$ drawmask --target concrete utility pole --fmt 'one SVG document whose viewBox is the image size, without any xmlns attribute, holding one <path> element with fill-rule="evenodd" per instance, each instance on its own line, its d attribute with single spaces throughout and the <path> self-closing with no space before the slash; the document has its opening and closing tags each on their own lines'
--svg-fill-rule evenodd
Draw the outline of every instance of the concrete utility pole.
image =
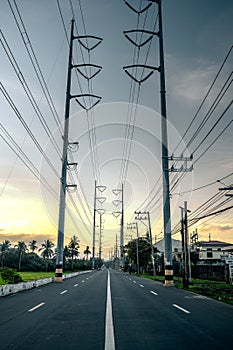
<svg viewBox="0 0 233 350">
<path fill-rule="evenodd" d="M 163 185 L 163 210 L 164 230 L 165 252 L 164 260 L 165 264 L 165 286 L 169 286 L 174 284 L 173 279 L 172 249 L 171 229 L 170 206 L 169 162 L 168 149 L 167 122 L 166 98 L 165 79 L 165 71 L 164 58 L 163 37 L 162 14 L 162 0 L 147 0 L 150 2 L 155 2 L 158 6 L 158 12 L 159 32 L 149 32 L 145 30 L 138 30 L 140 29 L 124 31 L 125 37 L 139 49 L 141 46 L 147 43 L 156 35 L 159 39 L 159 67 L 154 67 L 146 65 L 136 64 L 123 67 L 128 76 L 139 84 L 147 80 L 153 73 L 156 69 L 160 74 L 160 93 L 161 113 L 162 157 Z M 148 40 L 142 43 L 142 41 L 139 43 L 129 36 L 133 33 L 146 33 L 151 35 Z M 137 67 L 142 68 L 150 72 L 139 80 L 136 75 L 129 72 Z M 151 4 L 138 11 L 130 4 L 125 0 L 125 4 L 139 16 L 143 12 L 148 10 Z M 187 170 L 191 172 L 191 169 Z"/>
<path fill-rule="evenodd" d="M 165 286 L 173 285 L 173 276 L 172 253 L 171 224 L 170 211 L 170 194 L 169 171 L 168 149 L 167 130 L 167 121 L 166 100 L 165 77 L 164 55 L 163 42 L 162 12 L 161 0 L 157 1 L 158 5 L 159 32 L 159 45 L 160 67 L 160 91 L 161 113 L 161 123 L 162 145 L 162 159 L 163 181 L 163 193 L 164 227 L 165 253 Z"/>
<path fill-rule="evenodd" d="M 186 263 L 185 246 L 184 229 L 184 208 L 182 207 L 180 207 L 181 211 L 181 232 L 182 250 L 182 269 L 183 283 L 183 287 L 186 288 L 188 287 L 188 281 L 186 284 L 187 278 L 186 280 L 185 269 Z"/>
<path fill-rule="evenodd" d="M 92 268 L 94 271 L 95 265 L 95 250 L 96 232 L 96 212 L 98 212 L 101 218 L 104 213 L 105 213 L 105 209 L 99 208 L 101 209 L 97 209 L 97 199 L 101 204 L 107 199 L 104 197 L 102 197 L 102 193 L 106 190 L 106 186 L 101 185 L 97 185 L 97 181 L 95 179 L 94 198 L 94 204 L 93 223 L 93 238 L 92 257 Z M 101 197 L 97 197 L 97 190 L 101 193 Z M 100 227 L 100 240 L 101 238 L 101 225 Z M 102 217 L 100 220 L 100 223 L 102 223 Z"/>
<path fill-rule="evenodd" d="M 118 206 L 121 202 L 121 211 L 116 211 L 112 213 L 116 218 L 121 215 L 120 234 L 120 261 L 121 267 L 124 267 L 124 189 L 123 182 L 121 188 L 122 189 L 116 189 L 112 190 L 113 193 L 117 198 L 121 192 L 121 199 L 117 199 L 112 201 L 115 206 Z"/>
<path fill-rule="evenodd" d="M 73 36 L 74 26 L 74 20 L 71 20 L 71 26 L 70 43 L 69 52 L 68 71 L 67 80 L 66 95 L 65 118 L 64 132 L 63 143 L 62 168 L 61 175 L 60 194 L 59 213 L 58 232 L 57 241 L 57 256 L 56 261 L 55 282 L 62 282 L 63 264 L 63 256 L 64 236 L 65 214 L 66 197 L 67 183 L 67 167 L 68 163 L 67 156 L 67 152 L 69 143 L 68 141 L 69 123 L 70 103 L 71 95 L 70 97 L 71 85 L 72 61 L 73 44 L 74 34 Z"/>
<path fill-rule="evenodd" d="M 148 212 L 140 212 L 135 211 L 135 214 L 139 216 L 135 217 L 135 220 L 148 220 L 149 236 L 151 248 L 151 256 L 152 258 L 153 274 L 155 277 L 156 273 L 154 258 L 154 247 L 152 239 L 152 232 L 151 228 L 150 213 Z M 143 215 L 146 215 L 144 218 Z"/>
<path fill-rule="evenodd" d="M 121 221 L 121 226 L 120 243 L 120 253 L 121 267 L 124 267 L 124 189 L 123 184 L 122 182 L 121 194 L 122 192 L 121 202 L 122 200 L 122 204 Z"/>
<path fill-rule="evenodd" d="M 100 215 L 100 223 L 99 238 L 99 258 L 101 264 L 102 254 L 102 215 Z"/>
<path fill-rule="evenodd" d="M 65 217 L 66 193 L 66 189 L 71 189 L 75 190 L 78 186 L 74 184 L 67 184 L 67 168 L 71 163 L 68 164 L 67 154 L 69 143 L 68 139 L 69 129 L 70 100 L 74 98 L 79 105 L 84 109 L 88 111 L 94 107 L 101 99 L 102 97 L 91 94 L 83 94 L 71 95 L 71 85 L 72 69 L 75 67 L 80 74 L 80 67 L 92 67 L 97 69 L 97 73 L 91 76 L 86 76 L 82 74 L 86 79 L 90 80 L 100 72 L 103 67 L 95 65 L 89 63 L 87 64 L 76 65 L 72 64 L 73 48 L 73 41 L 76 39 L 80 41 L 89 38 L 93 39 L 95 43 L 92 47 L 84 46 L 88 51 L 93 49 L 98 46 L 103 39 L 95 36 L 74 36 L 74 19 L 72 19 L 71 24 L 71 29 L 69 51 L 68 69 L 66 91 L 65 118 L 63 141 L 62 167 L 61 176 L 60 195 L 58 228 L 57 249 L 55 280 L 57 282 L 62 282 L 63 264 L 64 235 Z M 80 104 L 79 98 L 84 98 L 89 96 L 89 100 L 93 103 L 89 107 L 85 107 L 81 102 Z M 95 99 L 96 101 L 94 104 L 91 99 Z M 75 166 L 78 163 L 73 163 L 71 164 Z M 77 141 L 72 144 L 77 145 Z"/>
<path fill-rule="evenodd" d="M 189 245 L 188 224 L 188 212 L 190 212 L 187 208 L 187 201 L 185 201 L 184 204 L 184 242 L 185 260 L 185 269 L 184 273 L 185 277 L 185 285 L 184 287 L 188 288 L 189 284 L 190 281 L 191 283 L 191 266 L 190 262 Z"/>
<path fill-rule="evenodd" d="M 131 229 L 132 230 L 136 229 L 136 233 L 137 237 L 136 242 L 136 254 L 137 268 L 137 272 L 138 276 L 140 274 L 140 270 L 139 255 L 139 251 L 138 246 L 139 236 L 138 223 L 137 222 L 133 223 L 127 224 L 127 229 Z"/>
<path fill-rule="evenodd" d="M 94 270 L 95 266 L 95 242 L 96 226 L 96 189 L 97 181 L 95 180 L 94 197 L 94 205 L 93 222 L 93 238 L 92 255 L 92 270 Z"/>
</svg>

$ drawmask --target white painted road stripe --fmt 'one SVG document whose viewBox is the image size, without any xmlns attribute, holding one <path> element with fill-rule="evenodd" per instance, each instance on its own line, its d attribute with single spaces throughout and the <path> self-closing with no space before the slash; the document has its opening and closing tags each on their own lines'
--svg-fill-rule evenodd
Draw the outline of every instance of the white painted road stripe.
<svg viewBox="0 0 233 350">
<path fill-rule="evenodd" d="M 79 284 L 75 284 L 74 287 L 77 287 L 78 285 Z"/>
<path fill-rule="evenodd" d="M 67 290 L 65 290 L 60 293 L 61 295 L 67 293 Z"/>
<path fill-rule="evenodd" d="M 156 292 L 152 291 L 149 292 L 153 294 L 155 295 L 158 295 Z"/>
<path fill-rule="evenodd" d="M 110 273 L 108 269 L 107 293 L 106 310 L 105 330 L 105 350 L 115 350 L 115 343 L 113 326 L 112 307 L 111 291 L 110 282 Z"/>
<path fill-rule="evenodd" d="M 86 281 L 83 280 L 80 282 L 84 283 Z"/>
<path fill-rule="evenodd" d="M 139 286 L 144 288 L 144 285 L 140 284 L 141 285 Z"/>
<path fill-rule="evenodd" d="M 188 314 L 191 312 L 175 304 L 173 304 L 173 306 L 184 312 Z"/>
<path fill-rule="evenodd" d="M 134 279 L 133 283 L 137 283 Z"/>
<path fill-rule="evenodd" d="M 45 304 L 46 303 L 41 303 L 36 306 L 28 310 L 28 312 L 31 312 L 37 309 Z"/>
</svg>

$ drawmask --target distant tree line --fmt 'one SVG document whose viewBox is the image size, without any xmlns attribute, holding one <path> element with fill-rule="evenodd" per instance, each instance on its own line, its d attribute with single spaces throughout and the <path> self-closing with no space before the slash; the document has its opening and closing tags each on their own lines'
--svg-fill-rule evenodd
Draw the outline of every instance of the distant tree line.
<svg viewBox="0 0 233 350">
<path fill-rule="evenodd" d="M 11 268 L 19 271 L 55 271 L 56 259 L 56 252 L 55 245 L 50 239 L 46 239 L 39 248 L 36 240 L 31 240 L 28 245 L 23 241 L 18 241 L 17 245 L 12 245 L 10 240 L 4 240 L 0 245 L 0 269 Z M 73 236 L 68 244 L 64 247 L 63 256 L 63 267 L 64 271 L 69 271 L 91 269 L 92 265 L 89 256 L 91 253 L 88 245 L 82 253 L 86 256 L 84 258 L 80 258 L 79 243 L 78 237 Z"/>
</svg>

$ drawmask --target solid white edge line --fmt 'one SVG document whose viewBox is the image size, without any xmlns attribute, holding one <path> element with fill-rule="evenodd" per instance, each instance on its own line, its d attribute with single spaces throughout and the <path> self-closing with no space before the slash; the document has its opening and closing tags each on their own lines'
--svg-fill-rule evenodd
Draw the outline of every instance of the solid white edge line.
<svg viewBox="0 0 233 350">
<path fill-rule="evenodd" d="M 45 304 L 44 302 L 42 303 L 41 303 L 32 308 L 27 311 L 30 312 L 31 312 L 37 309 Z"/>
<path fill-rule="evenodd" d="M 191 312 L 175 304 L 173 304 L 173 306 L 184 312 L 188 314 Z"/>
<path fill-rule="evenodd" d="M 149 292 L 153 294 L 155 295 L 158 295 L 156 292 L 152 291 Z"/>
<path fill-rule="evenodd" d="M 108 269 L 107 293 L 106 308 L 105 333 L 105 350 L 115 350 L 115 343 L 113 326 L 112 307 L 111 291 L 110 280 L 110 273 Z"/>
</svg>

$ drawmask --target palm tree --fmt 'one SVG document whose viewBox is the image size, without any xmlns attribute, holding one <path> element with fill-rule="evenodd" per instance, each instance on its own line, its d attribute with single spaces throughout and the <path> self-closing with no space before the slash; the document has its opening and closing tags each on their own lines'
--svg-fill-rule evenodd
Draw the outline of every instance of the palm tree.
<svg viewBox="0 0 233 350">
<path fill-rule="evenodd" d="M 33 239 L 33 240 L 29 242 L 29 247 L 33 253 L 38 247 L 36 245 L 37 241 Z"/>
<path fill-rule="evenodd" d="M 43 252 L 41 254 L 41 255 L 44 259 L 46 264 L 46 271 L 47 273 L 48 265 L 48 259 L 51 259 L 53 257 L 54 253 L 52 249 L 54 247 L 54 243 L 50 240 L 48 239 L 43 242 L 45 243 L 42 243 L 42 247 L 38 250 Z"/>
<path fill-rule="evenodd" d="M 4 257 L 6 253 L 9 249 L 11 245 L 10 241 L 8 240 L 4 240 L 0 246 L 1 247 L 0 251 L 1 261 L 1 265 L 3 269 L 4 266 Z"/>
<path fill-rule="evenodd" d="M 72 263 L 72 271 L 73 269 L 73 265 L 74 257 L 77 257 L 79 254 L 79 250 L 78 252 L 79 247 L 79 243 L 77 242 L 79 242 L 78 237 L 74 236 L 71 239 L 69 244 L 68 245 L 68 249 L 69 247 Z"/>
<path fill-rule="evenodd" d="M 18 271 L 20 271 L 21 267 L 21 263 L 23 255 L 27 250 L 27 246 L 25 242 L 23 241 L 18 241 L 18 243 L 15 247 L 17 248 L 18 252 Z"/>
<path fill-rule="evenodd" d="M 88 261 L 88 255 L 91 254 L 91 250 L 90 252 L 89 247 L 88 245 L 84 251 L 85 256 L 86 254 L 86 261 Z"/>
</svg>

